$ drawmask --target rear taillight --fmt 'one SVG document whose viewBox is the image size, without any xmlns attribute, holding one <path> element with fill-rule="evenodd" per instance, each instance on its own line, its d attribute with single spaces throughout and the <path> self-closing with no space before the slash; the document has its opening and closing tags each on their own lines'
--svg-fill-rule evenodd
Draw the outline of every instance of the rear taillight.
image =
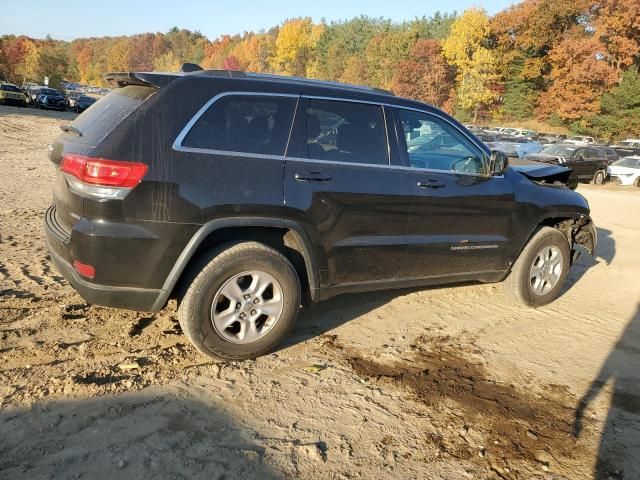
<svg viewBox="0 0 640 480">
<path fill-rule="evenodd" d="M 143 178 L 147 170 L 147 165 L 141 163 L 122 161 L 91 157 L 75 154 L 68 154 L 64 156 L 60 167 L 66 178 L 71 189 L 82 196 L 99 199 L 124 198 Z"/>
</svg>

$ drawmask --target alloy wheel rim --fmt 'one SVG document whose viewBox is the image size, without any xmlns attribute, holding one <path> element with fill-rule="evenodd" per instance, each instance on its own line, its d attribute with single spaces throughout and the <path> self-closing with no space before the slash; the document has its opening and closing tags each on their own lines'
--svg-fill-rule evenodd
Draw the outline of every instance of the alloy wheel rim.
<svg viewBox="0 0 640 480">
<path fill-rule="evenodd" d="M 552 246 L 546 246 L 535 257 L 530 269 L 529 279 L 531 288 L 534 294 L 539 295 L 544 295 L 550 292 L 557 284 L 563 271 L 563 259 L 559 248 Z"/>
<path fill-rule="evenodd" d="M 211 308 L 211 321 L 216 332 L 229 342 L 239 344 L 245 344 L 254 342 L 262 338 L 270 331 L 280 319 L 284 304 L 283 290 L 279 282 L 271 275 L 258 269 L 237 274 L 230 278 L 219 288 L 214 297 Z"/>
</svg>

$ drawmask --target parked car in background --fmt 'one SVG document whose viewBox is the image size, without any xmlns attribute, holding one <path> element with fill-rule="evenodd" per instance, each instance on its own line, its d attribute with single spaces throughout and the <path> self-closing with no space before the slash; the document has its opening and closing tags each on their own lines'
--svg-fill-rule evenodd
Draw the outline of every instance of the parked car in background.
<svg viewBox="0 0 640 480">
<path fill-rule="evenodd" d="M 532 140 L 536 140 L 538 137 L 538 133 L 532 130 L 522 129 L 517 129 L 513 134 L 513 136 Z"/>
<path fill-rule="evenodd" d="M 5 105 L 11 105 L 21 107 L 25 107 L 27 103 L 27 99 L 25 95 L 21 89 L 17 86 L 13 84 L 5 82 L 0 82 L 0 104 Z"/>
<path fill-rule="evenodd" d="M 95 103 L 98 99 L 85 95 L 79 96 L 74 104 L 73 111 L 77 113 L 81 113 Z"/>
<path fill-rule="evenodd" d="M 540 133 L 538 137 L 538 140 L 542 142 L 542 143 L 551 144 L 563 143 L 566 139 L 566 135 L 549 133 Z"/>
<path fill-rule="evenodd" d="M 565 166 L 572 170 L 570 186 L 574 188 L 577 186 L 578 182 L 591 181 L 595 184 L 600 185 L 606 181 L 607 177 L 607 166 L 618 158 L 613 158 L 612 154 L 601 147 L 583 146 L 572 144 L 560 144 L 546 147 L 538 153 L 526 155 L 524 158 L 528 160 Z"/>
<path fill-rule="evenodd" d="M 491 142 L 496 142 L 498 138 L 497 135 L 486 131 L 481 132 L 475 133 L 476 137 L 486 143 Z"/>
<path fill-rule="evenodd" d="M 77 99 L 83 94 L 81 91 L 77 90 L 69 90 L 66 95 L 67 101 L 69 108 L 70 108 L 74 109 L 76 104 Z"/>
<path fill-rule="evenodd" d="M 627 139 L 610 146 L 621 156 L 627 156 L 640 155 L 640 139 Z"/>
<path fill-rule="evenodd" d="M 45 214 L 45 230 L 51 258 L 65 278 L 92 304 L 155 312 L 163 308 L 170 297 L 179 297 L 177 316 L 184 333 L 203 354 L 241 360 L 273 351 L 293 326 L 301 305 L 347 292 L 471 281 L 505 282 L 505 292 L 520 304 L 535 307 L 550 303 L 562 293 L 570 267 L 579 256 L 578 245 L 595 254 L 597 236 L 586 199 L 555 184 L 570 175 L 568 169 L 557 166 L 510 167 L 503 154 L 491 151 L 452 117 L 434 107 L 375 89 L 321 81 L 237 72 L 200 71 L 196 74 L 128 73 L 106 74 L 107 81 L 119 87 L 73 121 L 55 141 L 49 155 L 58 170 L 52 205 Z M 407 139 L 428 138 L 409 151 Z"/>
<path fill-rule="evenodd" d="M 526 141 L 523 137 L 522 141 L 510 141 L 500 140 L 493 142 L 486 142 L 492 151 L 499 151 L 505 154 L 509 158 L 521 158 L 530 153 L 536 153 L 542 150 L 542 145 L 537 142 L 532 142 Z"/>
<path fill-rule="evenodd" d="M 622 158 L 612 163 L 608 168 L 608 173 L 612 182 L 622 185 L 632 185 L 640 188 L 640 156 L 630 156 L 628 157 Z"/>
<path fill-rule="evenodd" d="M 38 93 L 35 104 L 36 107 L 42 109 L 50 109 L 64 111 L 67 107 L 67 100 L 63 94 L 56 89 L 48 88 L 42 88 Z"/>
<path fill-rule="evenodd" d="M 593 137 L 587 136 L 572 136 L 565 141 L 565 143 L 569 144 L 582 145 L 587 145 L 595 143 L 595 139 Z"/>
</svg>

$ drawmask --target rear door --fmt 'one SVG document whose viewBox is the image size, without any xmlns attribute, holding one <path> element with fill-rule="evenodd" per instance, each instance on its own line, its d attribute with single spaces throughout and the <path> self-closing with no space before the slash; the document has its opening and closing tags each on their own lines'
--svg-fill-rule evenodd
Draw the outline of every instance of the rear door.
<svg viewBox="0 0 640 480">
<path fill-rule="evenodd" d="M 362 283 L 395 279 L 406 254 L 405 230 L 410 214 L 409 202 L 410 194 L 404 169 L 391 164 L 397 160 L 397 150 L 393 151 L 388 140 L 389 126 L 383 106 L 354 100 L 303 97 L 296 117 L 285 164 L 285 205 L 287 216 L 299 222 L 311 238 L 319 266 L 322 285 Z"/>
<path fill-rule="evenodd" d="M 399 149 L 406 162 L 409 182 L 413 192 L 411 218 L 407 226 L 408 257 L 402 268 L 403 276 L 413 278 L 442 277 L 502 270 L 508 267 L 507 248 L 515 205 L 512 185 L 506 178 L 488 176 L 487 154 L 470 140 L 459 128 L 442 116 L 426 112 L 398 109 L 395 113 L 400 144 Z"/>
<path fill-rule="evenodd" d="M 575 158 L 576 158 L 574 171 L 577 176 L 582 179 L 591 179 L 595 173 L 602 165 L 605 161 L 601 152 L 595 148 L 585 147 L 576 152 Z"/>
</svg>

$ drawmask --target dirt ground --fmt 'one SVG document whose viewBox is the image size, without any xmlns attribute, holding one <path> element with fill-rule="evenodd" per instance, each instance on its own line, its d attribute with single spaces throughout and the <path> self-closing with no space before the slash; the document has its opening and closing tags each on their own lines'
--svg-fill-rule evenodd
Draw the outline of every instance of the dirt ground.
<svg viewBox="0 0 640 480">
<path fill-rule="evenodd" d="M 566 291 L 555 303 L 537 310 L 511 307 L 501 295 L 501 285 L 479 285 L 340 296 L 304 311 L 292 335 L 278 352 L 250 362 L 213 362 L 197 354 L 181 334 L 173 305 L 155 315 L 88 306 L 49 264 L 41 226 L 55 172 L 47 159 L 46 146 L 73 115 L 0 107 L 0 478 L 326 478 L 337 479 L 364 478 L 549 478 L 640 478 L 640 191 L 580 185 L 578 190 L 589 200 L 599 234 L 599 259 L 584 258 L 572 269 Z"/>
</svg>

